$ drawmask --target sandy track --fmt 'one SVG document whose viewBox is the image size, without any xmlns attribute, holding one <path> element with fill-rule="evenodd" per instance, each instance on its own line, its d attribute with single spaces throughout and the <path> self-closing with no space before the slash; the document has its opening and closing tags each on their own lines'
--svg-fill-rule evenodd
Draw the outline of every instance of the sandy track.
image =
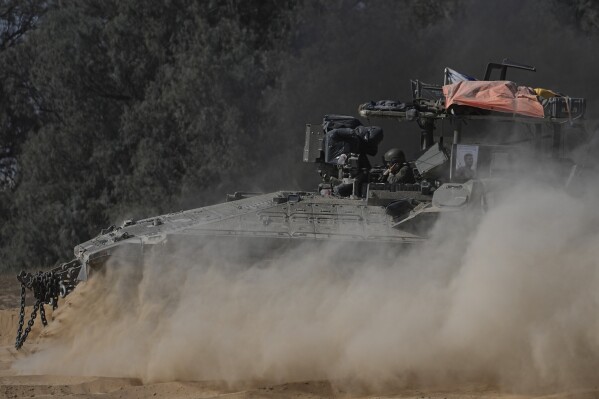
<svg viewBox="0 0 599 399">
<path fill-rule="evenodd" d="M 231 387 L 222 382 L 200 381 L 174 381 L 143 384 L 139 379 L 95 376 L 35 375 L 20 375 L 11 367 L 14 361 L 35 352 L 39 346 L 43 344 L 46 337 L 51 337 L 61 322 L 61 312 L 71 305 L 70 301 L 61 301 L 59 309 L 55 314 L 47 307 L 47 315 L 50 325 L 42 330 L 39 315 L 25 346 L 19 351 L 13 349 L 19 314 L 18 304 L 20 292 L 18 285 L 12 276 L 0 276 L 0 301 L 0 398 L 119 398 L 123 399 L 144 398 L 273 398 L 294 399 L 341 398 L 411 398 L 426 399 L 515 398 L 528 398 L 539 397 L 555 399 L 584 399 L 599 398 L 599 390 L 566 392 L 549 394 L 523 395 L 498 391 L 492 387 L 477 385 L 439 388 L 423 387 L 368 393 L 360 392 L 348 384 L 336 382 L 310 381 L 297 382 L 273 385 L 254 382 Z M 31 314 L 32 307 L 26 306 L 26 322 Z"/>
<path fill-rule="evenodd" d="M 40 334 L 40 326 L 36 324 L 25 347 L 17 352 L 13 346 L 14 336 L 18 319 L 18 308 L 0 310 L 0 397 L 5 398 L 51 398 L 55 397 L 82 398 L 120 398 L 124 399 L 160 397 L 167 398 L 264 398 L 310 399 L 315 398 L 428 398 L 465 399 L 482 397 L 487 398 L 528 398 L 535 397 L 581 399 L 599 398 L 599 390 L 593 391 L 572 392 L 548 395 L 520 395 L 499 392 L 486 386 L 462 386 L 449 389 L 403 389 L 396 392 L 360 393 L 344 388 L 342 384 L 316 381 L 290 383 L 277 385 L 262 385 L 254 383 L 247 386 L 227 387 L 224 383 L 214 382 L 190 382 L 180 381 L 144 384 L 138 379 L 120 378 L 47 375 L 18 375 L 10 366 L 16 360 L 34 352 L 46 334 Z M 53 314 L 48 311 L 50 321 Z"/>
</svg>

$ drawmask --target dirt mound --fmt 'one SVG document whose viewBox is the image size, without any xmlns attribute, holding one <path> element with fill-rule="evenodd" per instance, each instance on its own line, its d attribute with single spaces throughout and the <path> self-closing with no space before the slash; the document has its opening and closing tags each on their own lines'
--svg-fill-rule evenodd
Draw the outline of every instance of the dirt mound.
<svg viewBox="0 0 599 399">
<path fill-rule="evenodd" d="M 0 309 L 9 309 L 17 307 L 20 303 L 20 298 L 21 288 L 19 283 L 16 278 L 16 274 L 0 274 Z M 27 304 L 33 304 L 31 294 L 29 300 Z"/>
</svg>

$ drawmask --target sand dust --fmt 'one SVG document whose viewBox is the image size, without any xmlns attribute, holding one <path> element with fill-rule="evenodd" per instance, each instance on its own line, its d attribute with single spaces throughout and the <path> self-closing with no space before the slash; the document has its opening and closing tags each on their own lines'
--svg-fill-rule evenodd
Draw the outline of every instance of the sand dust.
<svg viewBox="0 0 599 399">
<path fill-rule="evenodd" d="M 348 264 L 332 246 L 312 251 L 302 246 L 261 259 L 248 268 L 226 260 L 209 245 L 176 248 L 170 253 L 158 252 L 148 257 L 140 269 L 116 259 L 90 281 L 79 286 L 54 312 L 48 311 L 49 326 L 41 330 L 38 321 L 22 351 L 13 348 L 18 318 L 19 285 L 9 277 L 1 279 L 0 342 L 0 397 L 149 397 L 188 398 L 230 397 L 249 398 L 534 398 L 599 398 L 599 320 L 596 316 L 599 302 L 599 234 L 594 191 L 574 197 L 545 186 L 535 187 L 519 184 L 474 225 L 462 217 L 439 224 L 426 246 L 412 249 L 393 262 L 370 255 L 366 263 Z"/>
<path fill-rule="evenodd" d="M 75 345 L 68 356 L 48 352 L 48 345 L 63 345 L 61 350 L 66 350 L 59 334 L 66 333 L 69 340 L 75 341 L 77 323 L 71 316 L 93 306 L 85 302 L 93 299 L 88 286 L 80 289 L 61 302 L 57 312 L 48 311 L 49 326 L 41 330 L 39 317 L 23 349 L 16 351 L 13 347 L 18 318 L 18 308 L 8 308 L 0 310 L 0 398 L 38 397 L 117 398 L 126 399 L 152 397 L 175 398 L 304 398 L 444 398 L 448 399 L 485 398 L 599 398 L 599 390 L 592 387 L 534 391 L 528 388 L 523 390 L 480 380 L 469 382 L 460 377 L 452 381 L 451 376 L 440 381 L 429 381 L 409 378 L 396 386 L 387 384 L 367 387 L 350 379 L 335 380 L 309 379 L 298 381 L 260 381 L 254 377 L 251 381 L 239 381 L 233 384 L 226 380 L 189 380 L 175 376 L 160 380 L 119 376 L 124 359 L 115 357 L 113 377 L 109 373 L 65 372 L 71 368 L 60 362 L 71 361 L 79 365 L 76 355 L 80 353 L 82 359 L 88 358 L 89 353 L 77 352 L 86 349 Z M 45 373 L 23 371 L 22 365 L 43 354 Z M 229 361 L 233 366 L 235 362 L 263 365 L 264 359 L 247 359 L 247 353 L 229 353 Z M 372 364 L 372 359 L 364 358 L 364 375 L 369 376 L 384 369 Z M 1 292 L 12 292 L 5 297 L 16 306 L 19 299 L 13 288 L 4 286 Z M 48 353 L 56 355 L 55 365 L 46 358 Z M 93 330 L 82 326 L 81 334 L 93 334 Z M 109 325 L 95 331 L 104 334 L 111 330 Z M 189 359 L 181 354 L 181 364 L 189 365 Z M 441 356 L 439 360 L 439 367 L 446 365 L 447 359 Z M 167 358 L 167 365 L 176 365 L 177 359 Z M 268 320 L 260 320 L 265 330 L 269 328 Z M 114 327 L 117 331 L 121 326 L 117 317 Z M 132 337 L 143 342 L 148 337 Z M 32 309 L 29 305 L 26 310 L 27 318 Z M 501 339 L 502 332 L 498 330 L 496 339 Z M 555 366 L 549 359 L 548 370 Z M 468 320 L 463 320 L 464 326 L 469 329 Z M 97 348 L 90 348 L 94 358 Z M 223 360 L 214 358 L 215 365 Z M 297 352 L 296 357 L 301 358 L 303 353 Z M 234 343 L 231 348 L 240 350 Z M 107 370 L 101 366 L 95 370 Z M 251 356 L 257 356 L 254 352 L 249 351 Z M 244 287 L 235 287 L 242 292 Z M 117 334 L 113 337 L 124 339 Z M 314 359 L 308 354 L 307 360 Z M 16 284 L 7 279 L 8 284 Z M 207 363 L 199 359 L 197 363 Z M 288 359 L 291 364 L 295 359 Z"/>
<path fill-rule="evenodd" d="M 61 398 L 65 397 L 82 398 L 119 398 L 123 399 L 146 398 L 285 398 L 291 399 L 332 398 L 416 398 L 420 399 L 523 398 L 550 398 L 587 399 L 599 397 L 599 389 L 576 390 L 538 394 L 511 392 L 505 392 L 492 385 L 467 383 L 441 386 L 409 386 L 398 389 L 383 389 L 377 392 L 360 392 L 351 382 L 327 381 L 303 381 L 273 384 L 252 382 L 247 384 L 241 383 L 233 387 L 223 381 L 176 381 L 144 383 L 140 379 L 97 376 L 80 376 L 47 374 L 39 375 L 20 374 L 12 366 L 15 361 L 34 355 L 43 343 L 61 329 L 61 321 L 64 312 L 68 314 L 73 306 L 80 306 L 85 297 L 74 294 L 65 300 L 61 299 L 59 309 L 55 312 L 47 311 L 49 326 L 42 330 L 38 319 L 24 347 L 18 351 L 13 348 L 19 313 L 17 307 L 19 296 L 18 283 L 10 276 L 2 276 L 0 288 L 4 301 L 0 310 L 0 398 Z M 31 312 L 31 305 L 26 308 L 27 318 Z"/>
<path fill-rule="evenodd" d="M 0 309 L 0 398 L 61 398 L 65 397 L 80 398 L 119 398 L 123 399 L 144 398 L 285 398 L 291 399 L 344 398 L 403 398 L 434 399 L 509 398 L 533 398 L 537 397 L 550 398 L 587 399 L 599 397 L 599 390 L 571 391 L 540 395 L 526 395 L 509 392 L 501 392 L 495 387 L 486 385 L 464 384 L 455 386 L 435 387 L 420 386 L 373 393 L 356 392 L 350 383 L 347 388 L 335 381 L 305 381 L 277 384 L 260 384 L 255 382 L 233 388 L 221 381 L 176 381 L 144 384 L 140 379 L 95 376 L 41 375 L 19 375 L 10 367 L 15 360 L 35 353 L 43 338 L 38 325 L 33 331 L 27 343 L 22 350 L 16 351 L 13 346 L 18 317 L 18 308 Z M 49 319 L 53 318 L 49 311 Z M 15 302 L 19 298 L 14 296 Z"/>
</svg>

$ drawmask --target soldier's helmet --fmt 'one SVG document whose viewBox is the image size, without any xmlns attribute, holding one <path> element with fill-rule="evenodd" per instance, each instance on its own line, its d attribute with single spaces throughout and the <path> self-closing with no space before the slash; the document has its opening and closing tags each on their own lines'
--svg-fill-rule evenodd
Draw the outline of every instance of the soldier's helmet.
<svg viewBox="0 0 599 399">
<path fill-rule="evenodd" d="M 405 162 L 405 154 L 400 149 L 396 148 L 392 148 L 386 152 L 383 157 L 385 162 L 393 164 L 394 163 L 401 163 Z"/>
</svg>

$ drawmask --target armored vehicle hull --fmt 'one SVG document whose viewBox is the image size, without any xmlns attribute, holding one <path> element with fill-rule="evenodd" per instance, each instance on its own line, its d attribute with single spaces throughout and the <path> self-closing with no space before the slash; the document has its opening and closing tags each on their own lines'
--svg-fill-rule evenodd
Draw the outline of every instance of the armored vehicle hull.
<svg viewBox="0 0 599 399">
<path fill-rule="evenodd" d="M 125 221 L 121 227 L 113 227 L 94 238 L 75 247 L 75 257 L 80 265 L 77 281 L 86 280 L 89 273 L 104 264 L 107 260 L 127 247 L 127 253 L 143 255 L 147 251 L 157 246 L 188 245 L 195 247 L 209 243 L 220 247 L 219 253 L 223 256 L 233 256 L 236 248 L 243 242 L 244 255 L 268 256 L 270 252 L 291 246 L 311 244 L 334 243 L 340 245 L 361 246 L 373 248 L 377 246 L 411 244 L 422 242 L 424 237 L 398 229 L 393 217 L 388 215 L 384 207 L 369 205 L 367 199 L 357 200 L 342 198 L 323 197 L 315 193 L 305 192 L 282 191 L 269 194 L 263 194 L 215 205 L 173 213 L 136 221 Z"/>
</svg>

